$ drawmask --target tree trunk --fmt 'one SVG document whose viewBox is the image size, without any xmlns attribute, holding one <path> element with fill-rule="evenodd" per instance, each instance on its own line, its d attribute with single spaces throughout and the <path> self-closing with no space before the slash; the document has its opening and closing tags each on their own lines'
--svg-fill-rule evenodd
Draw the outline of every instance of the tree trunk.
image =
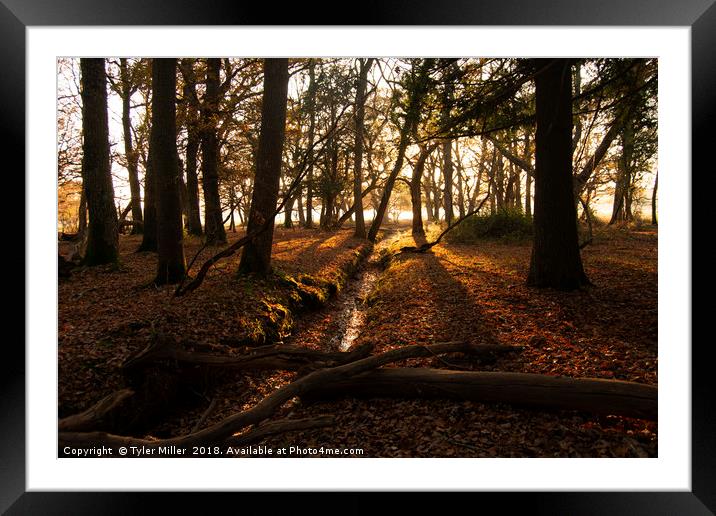
<svg viewBox="0 0 716 516">
<path fill-rule="evenodd" d="M 433 208 L 431 191 L 432 187 L 430 173 L 425 177 L 423 179 L 423 188 L 425 195 L 425 201 L 427 220 L 429 222 L 433 222 Z"/>
<path fill-rule="evenodd" d="M 488 188 L 490 203 L 490 214 L 493 215 L 497 212 L 496 176 L 497 168 L 498 153 L 496 145 L 494 146 L 490 169 L 488 173 Z"/>
<path fill-rule="evenodd" d="M 455 144 L 455 155 L 457 163 L 457 177 L 458 199 L 458 212 L 460 218 L 464 217 L 465 213 L 465 209 L 464 174 L 464 170 L 461 158 L 459 151 L 458 141 L 456 139 Z"/>
<path fill-rule="evenodd" d="M 284 225 L 283 223 L 284 228 L 292 228 L 293 226 L 292 216 L 295 199 L 292 195 L 287 201 L 284 208 Z"/>
<path fill-rule="evenodd" d="M 314 227 L 313 218 L 313 166 L 309 164 L 309 169 L 306 178 L 306 194 L 305 217 L 305 227 L 310 229 Z"/>
<path fill-rule="evenodd" d="M 155 280 L 156 285 L 179 283 L 186 271 L 183 244 L 183 230 L 180 191 L 180 181 L 178 157 L 176 143 L 176 59 L 152 59 L 152 108 L 151 143 L 153 150 L 154 182 L 156 190 L 156 202 L 158 259 L 157 274 Z"/>
<path fill-rule="evenodd" d="M 573 97 L 576 98 L 582 93 L 581 84 L 581 63 L 577 62 L 572 70 L 573 78 Z M 574 127 L 572 141 L 572 152 L 574 153 L 580 141 L 582 133 L 582 123 L 580 115 L 579 116 L 574 117 Z M 577 111 L 581 110 L 579 104 L 577 104 Z"/>
<path fill-rule="evenodd" d="M 310 391 L 305 397 L 309 399 L 326 399 L 352 397 L 450 399 L 488 403 L 504 403 L 539 408 L 583 411 L 606 415 L 617 415 L 656 421 L 658 404 L 657 388 L 651 385 L 621 381 L 586 378 L 570 378 L 526 373 L 455 371 L 440 369 L 416 368 L 384 368 L 318 386 Z"/>
<path fill-rule="evenodd" d="M 658 177 L 658 171 L 657 171 L 651 198 L 651 225 L 657 225 L 657 199 Z"/>
<path fill-rule="evenodd" d="M 631 119 L 624 122 L 622 130 L 622 154 L 619 160 L 618 175 L 615 186 L 614 197 L 613 211 L 611 219 L 609 223 L 611 225 L 619 221 L 626 222 L 632 220 L 631 207 L 631 199 L 632 181 L 631 166 L 633 147 L 633 125 Z"/>
<path fill-rule="evenodd" d="M 500 153 L 497 157 L 494 179 L 496 187 L 495 189 L 496 199 L 496 211 L 499 212 L 503 211 L 505 207 L 505 195 L 504 172 L 504 162 L 503 155 Z"/>
<path fill-rule="evenodd" d="M 81 74 L 82 122 L 83 136 L 83 153 L 81 171 L 89 215 L 87 242 L 83 262 L 87 265 L 95 265 L 118 262 L 118 237 L 117 216 L 114 205 L 114 194 L 111 173 L 107 105 L 106 76 L 104 58 L 84 59 L 80 60 Z"/>
<path fill-rule="evenodd" d="M 355 231 L 354 236 L 358 238 L 366 238 L 366 230 L 364 218 L 364 210 L 362 200 L 362 188 L 363 178 L 362 173 L 363 141 L 365 110 L 365 101 L 367 85 L 367 76 L 373 64 L 373 58 L 359 59 L 360 67 L 356 93 L 355 116 L 355 134 L 354 157 L 354 178 L 353 187 L 355 219 Z"/>
<path fill-rule="evenodd" d="M 305 215 L 302 197 L 302 189 L 299 188 L 297 195 L 297 208 L 299 223 L 301 227 L 305 226 L 306 221 L 305 220 Z"/>
<path fill-rule="evenodd" d="M 188 200 L 188 196 L 186 184 L 184 180 L 184 175 L 183 164 L 181 159 L 177 153 L 178 172 L 178 176 L 180 197 L 180 203 L 182 218 L 182 228 L 186 227 L 188 223 L 189 211 Z"/>
<path fill-rule="evenodd" d="M 425 234 L 422 217 L 421 182 L 425 166 L 426 159 L 436 148 L 438 144 L 434 144 L 427 147 L 422 148 L 414 167 L 413 170 L 410 183 L 410 190 L 412 210 L 412 235 L 420 236 Z"/>
<path fill-rule="evenodd" d="M 206 88 L 205 99 L 203 105 L 202 136 L 202 160 L 205 215 L 205 226 L 206 240 L 209 245 L 226 244 L 226 235 L 224 226 L 218 186 L 219 146 L 217 135 L 217 122 L 219 102 L 219 85 L 221 60 L 217 58 L 208 58 L 207 63 Z"/>
<path fill-rule="evenodd" d="M 144 199 L 144 219 L 143 238 L 138 251 L 144 251 L 157 252 L 157 230 L 156 195 L 153 160 L 153 149 L 150 139 L 149 149 L 145 172 Z"/>
<path fill-rule="evenodd" d="M 508 161 L 506 165 L 507 166 L 506 175 L 505 203 L 505 207 L 509 209 L 514 207 L 514 196 L 513 165 Z"/>
<path fill-rule="evenodd" d="M 477 199 L 481 191 L 482 177 L 484 169 L 484 163 L 481 161 L 485 158 L 482 158 L 480 163 L 478 165 L 478 169 L 477 174 L 475 177 L 475 183 L 470 194 L 468 202 L 468 207 L 467 211 L 472 212 L 476 205 Z M 485 139 L 483 140 L 482 147 L 481 157 L 485 155 L 486 149 Z"/>
<path fill-rule="evenodd" d="M 619 221 L 624 221 L 623 212 L 624 214 L 623 207 L 625 194 L 624 193 L 624 179 L 625 173 L 623 169 L 623 159 L 620 159 L 617 166 L 617 177 L 614 188 L 613 205 L 612 214 L 608 225 L 612 225 Z"/>
<path fill-rule="evenodd" d="M 143 222 L 141 203 L 141 193 L 138 172 L 138 156 L 133 148 L 130 113 L 131 105 L 131 97 L 134 90 L 130 77 L 126 58 L 120 58 L 120 76 L 121 84 L 123 137 L 127 164 L 128 178 L 130 187 L 132 220 L 136 222 Z M 143 232 L 143 225 L 139 224 L 134 224 L 132 228 L 132 234 L 138 234 Z"/>
<path fill-rule="evenodd" d="M 316 101 L 316 95 L 317 85 L 315 75 L 315 59 L 309 59 L 309 79 L 307 105 L 306 107 L 309 113 L 308 144 L 308 154 L 307 158 L 308 166 L 308 170 L 306 178 L 306 187 L 307 189 L 306 200 L 305 228 L 313 228 L 313 194 L 314 190 L 313 157 L 313 145 L 315 137 Z"/>
<path fill-rule="evenodd" d="M 522 206 L 521 176 L 521 169 L 510 162 L 510 180 L 512 184 L 512 207 L 521 210 Z M 513 152 L 516 154 L 517 150 L 513 135 L 511 135 L 511 147 Z"/>
<path fill-rule="evenodd" d="M 525 213 L 528 217 L 532 217 L 531 195 L 532 183 L 532 175 L 527 171 L 525 175 Z M 525 147 L 524 152 L 524 159 L 529 160 L 530 153 L 529 144 L 529 134 L 526 129 L 525 133 L 524 144 Z"/>
<path fill-rule="evenodd" d="M 448 226 L 452 224 L 454 216 L 453 209 L 453 172 L 452 149 L 452 140 L 447 139 L 442 142 L 442 170 L 444 182 L 443 201 L 443 205 L 445 221 Z M 445 83 L 442 95 L 442 109 L 441 116 L 443 125 L 449 124 L 454 85 L 453 80 L 454 63 L 450 63 L 448 59 L 441 59 L 441 65 L 444 66 L 443 79 Z"/>
<path fill-rule="evenodd" d="M 83 240 L 86 232 L 87 226 L 87 207 L 86 196 L 84 187 L 84 183 L 83 183 L 80 196 L 80 201 L 78 209 L 78 240 L 81 241 Z"/>
<path fill-rule="evenodd" d="M 537 126 L 535 143 L 536 147 L 534 215 L 534 235 L 528 282 L 531 286 L 555 288 L 561 290 L 572 290 L 589 284 L 582 265 L 578 244 L 577 223 L 572 174 L 572 110 L 570 60 L 566 59 L 535 59 L 536 120 Z"/>
<path fill-rule="evenodd" d="M 197 236 L 202 236 L 202 225 L 200 215 L 199 188 L 197 170 L 197 157 L 201 142 L 199 127 L 199 108 L 196 95 L 196 79 L 193 72 L 193 59 L 187 58 L 181 60 L 181 69 L 184 80 L 183 91 L 183 96 L 187 106 L 186 113 L 187 141 L 185 158 L 187 203 L 187 233 Z"/>
<path fill-rule="evenodd" d="M 247 234 L 257 231 L 274 214 L 277 204 L 285 131 L 288 77 L 288 59 L 268 58 L 264 60 L 264 91 L 262 105 L 261 127 L 258 148 L 256 176 L 247 230 Z M 274 228 L 272 223 L 269 228 L 244 247 L 239 268 L 241 273 L 251 272 L 265 274 L 271 271 L 270 259 Z"/>
<path fill-rule="evenodd" d="M 450 225 L 453 219 L 453 202 L 452 198 L 453 194 L 453 174 L 452 151 L 452 143 L 449 139 L 442 144 L 443 170 L 444 188 L 443 203 L 444 215 L 446 223 Z"/>
<path fill-rule="evenodd" d="M 430 190 L 428 194 L 432 199 L 432 211 L 431 220 L 435 223 L 440 223 L 440 207 L 442 203 L 442 199 L 439 184 L 440 173 L 438 180 L 436 182 L 435 173 L 438 160 L 432 156 L 429 159 L 429 186 Z"/>
<path fill-rule="evenodd" d="M 327 141 L 327 147 L 326 166 L 323 177 L 323 188 L 324 194 L 322 200 L 322 212 L 320 220 L 320 227 L 323 229 L 329 229 L 333 223 L 333 217 L 335 206 L 335 202 L 339 187 L 338 188 L 337 182 L 339 154 L 338 143 L 335 136 L 332 132 Z M 336 112 L 332 107 L 331 112 L 331 120 L 335 121 Z"/>
</svg>

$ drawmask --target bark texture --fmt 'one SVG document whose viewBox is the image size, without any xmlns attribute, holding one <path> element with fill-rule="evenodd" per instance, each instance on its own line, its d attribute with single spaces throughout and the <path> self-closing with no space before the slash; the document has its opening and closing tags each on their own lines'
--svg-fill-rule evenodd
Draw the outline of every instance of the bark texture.
<svg viewBox="0 0 716 516">
<path fill-rule="evenodd" d="M 536 148 L 534 212 L 534 236 L 528 281 L 529 286 L 549 287 L 561 290 L 572 290 L 590 284 L 583 270 L 579 249 L 575 200 L 573 190 L 572 167 L 572 105 L 570 59 L 535 59 L 536 116 L 537 124 L 535 144 Z"/>
<path fill-rule="evenodd" d="M 118 225 L 114 202 L 114 194 L 111 173 L 108 125 L 106 78 L 104 58 L 80 59 L 80 61 L 81 73 L 82 121 L 83 137 L 83 153 L 81 170 L 89 217 L 87 231 L 86 247 L 83 262 L 87 265 L 96 265 L 116 262 L 118 258 Z"/>
<path fill-rule="evenodd" d="M 261 126 L 258 149 L 256 175 L 247 229 L 247 235 L 263 226 L 268 219 L 274 216 L 277 204 L 282 160 L 282 154 L 285 132 L 286 110 L 288 79 L 288 59 L 268 58 L 264 60 L 264 94 L 262 104 Z M 273 238 L 273 223 L 268 229 L 256 237 L 244 247 L 239 268 L 242 273 L 252 272 L 267 275 L 271 270 L 271 249 Z"/>
<path fill-rule="evenodd" d="M 154 181 L 156 192 L 158 263 L 155 284 L 177 284 L 183 277 L 186 271 L 183 244 L 183 234 L 180 190 L 181 182 L 176 142 L 176 106 L 175 101 L 176 79 L 176 59 L 152 59 L 152 111 L 151 144 L 153 148 Z"/>
<path fill-rule="evenodd" d="M 201 140 L 199 130 L 199 108 L 196 90 L 196 79 L 193 68 L 193 59 L 186 58 L 181 60 L 181 69 L 184 80 L 183 91 L 183 97 L 186 104 L 186 115 L 187 141 L 185 159 L 187 206 L 187 230 L 189 234 L 198 236 L 202 235 L 202 225 L 200 215 L 199 188 L 197 169 L 197 157 Z"/>
<path fill-rule="evenodd" d="M 219 150 L 217 134 L 217 121 L 219 114 L 219 84 L 221 60 L 217 58 L 207 59 L 206 92 L 203 105 L 202 128 L 202 175 L 205 211 L 205 226 L 206 240 L 209 245 L 214 245 L 226 243 L 226 234 L 224 226 L 218 186 Z"/>
<path fill-rule="evenodd" d="M 120 58 L 120 74 L 122 107 L 122 117 L 124 144 L 131 198 L 131 205 L 132 221 L 141 223 L 143 219 L 141 204 L 141 193 L 138 172 L 138 155 L 134 149 L 133 144 L 131 121 L 131 97 L 136 90 L 136 84 L 132 80 L 129 67 L 126 58 Z M 134 224 L 132 228 L 132 234 L 138 234 L 143 232 L 143 224 Z"/>
<path fill-rule="evenodd" d="M 618 415 L 656 421 L 658 404 L 657 388 L 650 385 L 621 381 L 586 378 L 573 378 L 523 373 L 459 371 L 423 368 L 387 368 L 373 371 L 318 387 L 308 393 L 307 398 L 322 399 L 349 397 L 383 397 L 452 399 L 482 402 L 508 403 L 520 406 L 554 409 L 577 410 L 606 415 Z"/>
<path fill-rule="evenodd" d="M 367 76 L 373 62 L 373 58 L 359 59 L 359 75 L 356 92 L 355 123 L 354 164 L 354 184 L 353 184 L 355 219 L 355 235 L 358 239 L 367 237 L 363 211 L 364 212 L 362 200 L 362 185 L 363 181 L 362 170 L 364 126 L 365 112 L 365 101 L 367 85 Z"/>
</svg>

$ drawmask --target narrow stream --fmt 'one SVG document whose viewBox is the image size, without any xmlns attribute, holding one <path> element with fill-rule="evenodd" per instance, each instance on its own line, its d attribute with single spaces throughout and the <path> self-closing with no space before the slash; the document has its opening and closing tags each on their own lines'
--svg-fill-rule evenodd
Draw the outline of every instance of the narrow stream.
<svg viewBox="0 0 716 516">
<path fill-rule="evenodd" d="M 337 331 L 330 343 L 332 348 L 336 348 L 340 351 L 347 351 L 360 334 L 361 329 L 365 321 L 366 311 L 365 300 L 372 290 L 380 275 L 380 269 L 373 256 L 371 256 L 345 290 L 340 293 L 337 306 L 338 314 L 336 319 L 337 323 Z"/>
<path fill-rule="evenodd" d="M 350 279 L 342 290 L 321 310 L 304 315 L 299 322 L 295 331 L 289 340 L 301 344 L 309 343 L 317 344 L 326 351 L 348 351 L 360 335 L 366 322 L 368 307 L 365 302 L 381 276 L 383 269 L 378 249 L 388 244 L 390 240 L 400 237 L 402 228 L 389 228 L 384 231 L 382 240 L 359 267 L 354 276 Z"/>
<path fill-rule="evenodd" d="M 366 318 L 367 308 L 365 301 L 375 286 L 382 272 L 382 268 L 379 262 L 379 255 L 375 248 L 368 258 L 363 264 L 356 275 L 350 281 L 348 287 L 339 294 L 336 305 L 337 314 L 336 318 L 337 326 L 337 331 L 330 341 L 331 348 L 340 351 L 348 351 L 360 334 Z M 399 237 L 401 233 L 400 229 L 390 228 L 383 231 L 383 246 L 389 241 Z"/>
</svg>

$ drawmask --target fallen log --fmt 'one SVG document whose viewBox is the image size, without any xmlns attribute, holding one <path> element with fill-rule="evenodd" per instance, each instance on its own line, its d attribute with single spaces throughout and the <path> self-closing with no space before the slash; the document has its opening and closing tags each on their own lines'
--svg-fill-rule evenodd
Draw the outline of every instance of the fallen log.
<svg viewBox="0 0 716 516">
<path fill-rule="evenodd" d="M 59 420 L 58 427 L 60 432 L 67 431 L 82 431 L 112 428 L 115 422 L 117 412 L 123 408 L 126 404 L 127 400 L 135 394 L 133 390 L 125 388 L 117 391 L 103 398 L 86 410 L 80 413 L 69 416 Z"/>
<path fill-rule="evenodd" d="M 658 404 L 657 387 L 651 385 L 622 381 L 587 378 L 575 378 L 523 373 L 456 371 L 422 368 L 383 368 L 318 386 L 302 397 L 308 400 L 319 400 L 349 397 L 383 397 L 452 399 L 490 403 L 497 402 L 546 409 L 576 410 L 606 415 L 617 415 L 656 421 Z"/>
<path fill-rule="evenodd" d="M 468 352 L 476 346 L 465 342 L 450 342 L 423 346 L 407 346 L 336 367 L 321 369 L 310 373 L 278 389 L 251 408 L 233 415 L 205 429 L 182 436 L 163 439 L 150 439 L 110 434 L 105 432 L 59 432 L 60 451 L 64 446 L 105 446 L 115 451 L 120 447 L 139 446 L 154 448 L 171 446 L 188 448 L 194 445 L 205 445 L 223 442 L 247 426 L 254 425 L 269 418 L 283 404 L 295 397 L 301 396 L 323 384 L 330 383 L 374 369 L 386 364 L 406 359 L 430 356 L 455 352 Z"/>
<path fill-rule="evenodd" d="M 365 358 L 369 355 L 374 346 L 368 343 L 360 345 L 347 352 L 325 352 L 294 346 L 280 345 L 269 345 L 251 349 L 249 353 L 237 355 L 221 355 L 185 350 L 181 344 L 165 336 L 160 336 L 155 339 L 143 350 L 126 361 L 122 367 L 126 370 L 141 368 L 160 361 L 168 360 L 179 366 L 204 366 L 222 369 L 241 370 L 308 370 L 334 367 Z M 492 359 L 505 354 L 522 351 L 524 346 L 509 346 L 498 344 L 473 344 L 468 351 L 471 358 Z M 189 346 L 197 344 L 189 342 Z"/>
<path fill-rule="evenodd" d="M 293 346 L 276 345 L 253 348 L 251 354 L 235 356 L 223 356 L 181 350 L 175 341 L 164 336 L 159 336 L 143 350 L 127 361 L 124 366 L 127 381 L 134 389 L 122 389 L 104 398 L 84 412 L 62 419 L 59 424 L 60 430 L 69 432 L 139 430 L 150 420 L 159 416 L 163 410 L 167 409 L 178 395 L 182 385 L 187 385 L 193 389 L 204 389 L 204 375 L 196 372 L 196 366 L 232 370 L 298 370 L 304 373 L 316 369 L 334 367 L 366 358 L 374 347 L 370 344 L 361 345 L 348 352 L 321 352 Z M 493 360 L 498 356 L 523 350 L 523 346 L 508 346 L 496 344 L 474 344 L 462 352 L 465 356 L 460 362 L 470 362 L 474 360 Z M 215 399 L 191 431 L 198 431 L 215 404 Z M 454 363 L 443 360 L 436 352 L 432 357 L 448 366 L 458 367 Z M 210 378 L 216 381 L 217 375 L 207 373 Z M 462 342 L 446 344 L 463 346 Z"/>
<path fill-rule="evenodd" d="M 373 348 L 370 344 L 361 345 L 348 352 L 324 352 L 295 346 L 273 345 L 252 349 L 250 353 L 238 355 L 221 355 L 183 350 L 180 344 L 167 337 L 160 337 L 153 340 L 144 350 L 127 360 L 122 366 L 125 371 L 144 367 L 163 360 L 168 360 L 179 366 L 202 366 L 213 368 L 236 370 L 307 370 L 333 367 L 352 362 L 367 357 Z"/>
</svg>

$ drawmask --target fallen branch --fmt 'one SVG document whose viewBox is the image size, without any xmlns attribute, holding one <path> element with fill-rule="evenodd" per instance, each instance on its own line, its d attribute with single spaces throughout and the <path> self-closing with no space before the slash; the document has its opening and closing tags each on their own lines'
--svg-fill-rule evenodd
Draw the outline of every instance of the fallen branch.
<svg viewBox="0 0 716 516">
<path fill-rule="evenodd" d="M 297 396 L 301 396 L 320 386 L 353 376 L 384 365 L 406 359 L 430 356 L 436 354 L 458 352 L 469 352 L 476 346 L 465 342 L 449 342 L 423 346 L 407 346 L 336 367 L 315 371 L 278 389 L 251 408 L 231 416 L 203 430 L 178 437 L 162 439 L 149 439 L 109 434 L 104 432 L 60 432 L 59 437 L 60 448 L 67 446 L 100 445 L 115 449 L 124 446 L 142 446 L 156 448 L 163 446 L 190 447 L 194 445 L 204 445 L 223 442 L 241 429 L 268 419 L 274 412 L 286 402 Z"/>
<path fill-rule="evenodd" d="M 266 437 L 292 431 L 297 431 L 332 426 L 334 423 L 334 418 L 330 416 L 321 416 L 314 418 L 309 418 L 289 420 L 283 420 L 271 422 L 267 422 L 243 434 L 231 438 L 226 441 L 226 444 L 237 447 L 246 446 L 259 442 Z"/>
<path fill-rule="evenodd" d="M 577 410 L 606 415 L 617 415 L 656 421 L 658 404 L 657 387 L 639 383 L 604 379 L 563 377 L 524 373 L 457 371 L 423 368 L 384 368 L 318 386 L 305 395 L 305 399 L 330 399 L 346 397 L 368 397 L 433 398 L 492 403 L 496 402 L 545 409 Z"/>
<path fill-rule="evenodd" d="M 94 430 L 111 426 L 117 409 L 123 406 L 126 401 L 136 393 L 131 389 L 126 388 L 117 391 L 103 398 L 86 410 L 78 414 L 75 414 L 59 420 L 58 427 L 60 432 L 80 432 L 90 430 Z"/>
<path fill-rule="evenodd" d="M 217 398 L 213 398 L 208 407 L 204 412 L 199 419 L 192 428 L 192 432 L 198 431 L 217 406 Z"/>
<path fill-rule="evenodd" d="M 126 221 L 126 217 L 131 209 L 132 207 L 132 203 L 131 200 L 122 212 L 121 212 L 119 217 L 118 220 L 118 227 L 122 227 L 123 225 Z"/>
<path fill-rule="evenodd" d="M 397 253 L 393 256 L 397 256 L 402 253 L 424 253 L 434 246 L 440 243 L 440 242 L 444 236 L 462 222 L 471 216 L 477 214 L 481 209 L 489 197 L 490 193 L 488 188 L 488 193 L 480 203 L 477 208 L 467 213 L 446 228 L 433 242 L 425 243 L 418 247 L 412 246 L 406 246 L 401 248 L 400 252 Z"/>
<path fill-rule="evenodd" d="M 122 366 L 125 370 L 142 368 L 162 360 L 170 360 L 180 366 L 184 365 L 236 370 L 296 370 L 317 369 L 341 365 L 367 357 L 374 347 L 369 344 L 361 345 L 348 352 L 323 352 L 296 346 L 274 345 L 255 348 L 249 354 L 235 355 L 223 355 L 186 351 L 175 341 L 165 336 L 158 336 L 144 350 L 127 360 Z"/>
</svg>

